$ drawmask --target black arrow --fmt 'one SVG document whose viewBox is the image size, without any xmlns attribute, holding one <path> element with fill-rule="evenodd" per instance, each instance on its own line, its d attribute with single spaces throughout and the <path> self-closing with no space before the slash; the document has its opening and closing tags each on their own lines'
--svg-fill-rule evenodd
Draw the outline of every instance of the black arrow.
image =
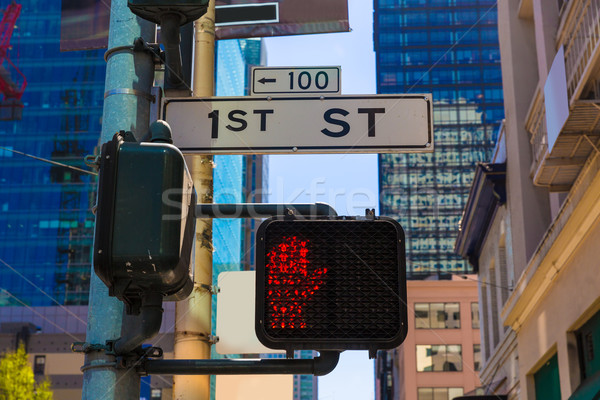
<svg viewBox="0 0 600 400">
<path fill-rule="evenodd" d="M 276 81 L 276 79 L 274 78 L 266 78 L 264 77 L 257 81 L 262 84 L 271 83 L 275 83 Z"/>
</svg>

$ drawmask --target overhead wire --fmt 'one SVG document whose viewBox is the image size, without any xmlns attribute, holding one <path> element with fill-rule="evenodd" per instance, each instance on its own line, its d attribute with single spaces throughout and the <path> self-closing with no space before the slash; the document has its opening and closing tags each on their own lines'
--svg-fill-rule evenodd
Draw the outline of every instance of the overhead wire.
<svg viewBox="0 0 600 400">
<path fill-rule="evenodd" d="M 60 303 L 53 297 L 51 296 L 41 288 L 25 276 L 2 259 L 0 259 L 0 263 L 12 271 L 44 295 L 61 308 L 69 314 L 79 321 L 85 326 L 88 324 L 84 321 L 77 315 Z"/>
<path fill-rule="evenodd" d="M 0 149 L 14 153 L 34 159 L 40 161 L 48 163 L 73 170 L 91 175 L 97 176 L 99 174 L 93 171 L 86 170 L 66 164 L 36 156 L 26 153 L 9 148 L 0 145 Z"/>
<path fill-rule="evenodd" d="M 35 159 L 64 167 L 75 170 L 85 173 L 93 175 L 97 175 L 96 173 L 53 161 L 45 159 L 0 146 L 2 149 L 26 156 Z M 26 278 L 0 259 L 0 263 L 1 262 L 19 275 L 29 283 L 37 289 L 53 300 L 55 303 L 64 308 L 64 307 L 40 288 L 32 282 Z M 4 289 L 1 289 L 14 298 L 26 307 L 31 308 L 19 300 L 13 295 Z M 443 57 L 443 56 L 438 59 L 427 72 L 431 71 L 439 62 Z M 460 40 L 460 38 L 444 55 L 448 53 L 453 47 L 457 45 Z M 421 80 L 422 80 L 425 74 L 409 89 L 410 90 Z M 77 319 L 85 324 L 86 323 L 74 314 L 70 313 L 75 316 Z M 476 25 L 474 24 L 463 36 L 467 34 Z M 65 333 L 70 334 L 66 330 Z M 101 2 L 106 5 L 104 1 Z M 468 278 L 463 277 L 464 280 Z M 54 325 L 55 324 L 48 320 L 50 322 Z"/>
<path fill-rule="evenodd" d="M 75 336 L 64 328 L 51 320 L 44 315 L 33 308 L 24 302 L 4 288 L 0 288 L 0 290 L 15 300 L 20 304 L 28 309 L 33 313 L 57 328 L 64 333 L 76 341 L 80 341 L 81 338 Z"/>
</svg>

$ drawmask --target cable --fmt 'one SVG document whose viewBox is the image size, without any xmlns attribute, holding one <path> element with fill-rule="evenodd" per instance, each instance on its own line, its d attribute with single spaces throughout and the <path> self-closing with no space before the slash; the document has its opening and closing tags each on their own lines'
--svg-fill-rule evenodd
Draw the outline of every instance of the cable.
<svg viewBox="0 0 600 400">
<path fill-rule="evenodd" d="M 475 23 L 471 25 L 467 31 L 465 31 L 461 37 L 445 51 L 443 55 L 438 58 L 430 67 L 428 70 L 423 73 L 419 79 L 408 88 L 407 92 L 411 92 L 417 84 L 419 84 L 429 72 L 436 67 L 445 56 L 462 41 L 465 36 L 474 29 L 485 16 L 497 6 L 497 0 L 486 12 L 481 15 Z M 349 150 L 344 153 L 343 154 L 342 158 L 349 154 L 351 149 L 358 144 L 358 142 L 366 136 L 367 132 L 366 130 L 352 145 Z M 381 115 L 376 117 L 376 123 L 385 116 Z M 393 109 L 399 104 L 399 100 L 391 108 Z"/>
<path fill-rule="evenodd" d="M 52 321 L 42 314 L 37 311 L 33 308 L 22 301 L 14 295 L 7 290 L 3 288 L 0 288 L 3 292 L 7 294 L 14 299 L 23 306 L 25 307 L 34 313 L 66 334 L 76 341 L 80 341 L 82 339 L 75 336 L 66 330 L 62 327 Z"/>
<path fill-rule="evenodd" d="M 1 263 L 11 270 L 35 288 L 68 313 L 74 317 L 79 321 L 85 326 L 87 326 L 87 323 L 74 313 L 61 304 L 55 299 L 30 280 L 14 268 L 4 261 L 5 260 L 0 259 L 0 263 Z"/>
<path fill-rule="evenodd" d="M 486 12 L 482 14 L 476 22 L 470 26 L 468 30 L 464 32 L 462 36 L 453 44 L 447 49 L 445 53 L 436 60 L 427 71 L 423 73 L 421 77 L 411 86 L 407 89 L 409 93 L 418 83 L 422 81 L 425 76 L 434 68 L 435 68 L 446 55 L 463 40 L 464 37 L 476 27 L 479 23 L 492 9 L 497 8 L 497 0 Z"/>
<path fill-rule="evenodd" d="M 386 287 L 403 303 L 407 310 L 407 313 L 410 312 L 412 317 L 417 317 L 416 312 L 413 308 L 409 310 L 409 304 L 403 300 L 387 283 L 387 282 L 368 265 L 348 244 L 345 244 L 346 247 L 378 278 L 379 278 Z M 479 374 L 471 365 L 468 365 L 463 362 L 462 351 L 462 344 L 458 344 L 461 348 L 461 363 L 463 372 L 466 369 L 474 374 Z M 431 332 L 438 338 L 441 343 L 439 343 L 446 346 L 457 345 L 447 343 L 439 334 L 436 329 L 430 328 L 426 328 Z M 431 344 L 434 345 L 440 345 L 438 344 Z"/>
<path fill-rule="evenodd" d="M 34 159 L 55 165 L 63 167 L 81 172 L 92 175 L 96 176 L 99 175 L 95 172 L 87 170 L 61 163 L 51 160 L 39 157 L 8 148 L 1 146 L 0 145 L 0 149 L 8 151 Z"/>
<path fill-rule="evenodd" d="M 514 288 L 502 286 L 500 285 L 494 284 L 476 279 L 471 278 L 465 275 L 456 275 L 465 280 L 468 280 L 480 283 L 483 285 L 493 286 L 499 288 L 507 290 L 512 292 Z"/>
</svg>

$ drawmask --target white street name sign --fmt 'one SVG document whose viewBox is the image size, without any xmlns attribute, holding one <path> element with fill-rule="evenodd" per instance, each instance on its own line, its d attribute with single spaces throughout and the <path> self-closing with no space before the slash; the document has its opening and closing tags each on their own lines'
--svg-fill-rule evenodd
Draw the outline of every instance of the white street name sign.
<svg viewBox="0 0 600 400">
<path fill-rule="evenodd" d="M 382 153 L 433 152 L 432 100 L 430 94 L 404 94 L 396 95 L 296 97 L 298 96 L 266 98 L 248 97 L 176 98 L 165 98 L 163 102 L 163 117 L 172 128 L 174 144 L 185 153 L 235 154 L 335 153 Z"/>
<path fill-rule="evenodd" d="M 341 68 L 338 66 L 334 67 L 256 67 L 252 68 L 251 77 L 252 75 L 250 95 L 280 95 L 297 94 L 301 95 L 322 94 L 340 94 L 341 90 Z"/>
</svg>

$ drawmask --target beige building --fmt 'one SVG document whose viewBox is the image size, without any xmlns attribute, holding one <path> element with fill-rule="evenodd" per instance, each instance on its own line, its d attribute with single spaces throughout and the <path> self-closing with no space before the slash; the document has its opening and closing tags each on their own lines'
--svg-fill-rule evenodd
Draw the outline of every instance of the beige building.
<svg viewBox="0 0 600 400">
<path fill-rule="evenodd" d="M 472 263 L 479 273 L 483 364 L 481 378 L 489 393 L 501 395 L 509 399 L 546 400 L 600 399 L 600 275 L 598 268 L 600 233 L 600 0 L 498 0 L 498 19 L 506 118 L 495 158 L 489 163 L 478 166 L 455 249 Z"/>
<path fill-rule="evenodd" d="M 481 363 L 477 280 L 477 275 L 467 275 L 463 277 L 455 276 L 440 280 L 408 280 L 407 285 L 408 335 L 402 345 L 394 351 L 380 354 L 377 360 L 376 370 L 378 374 L 376 385 L 377 399 L 411 400 L 451 400 L 466 393 L 474 391 L 479 385 L 478 370 Z"/>
</svg>

